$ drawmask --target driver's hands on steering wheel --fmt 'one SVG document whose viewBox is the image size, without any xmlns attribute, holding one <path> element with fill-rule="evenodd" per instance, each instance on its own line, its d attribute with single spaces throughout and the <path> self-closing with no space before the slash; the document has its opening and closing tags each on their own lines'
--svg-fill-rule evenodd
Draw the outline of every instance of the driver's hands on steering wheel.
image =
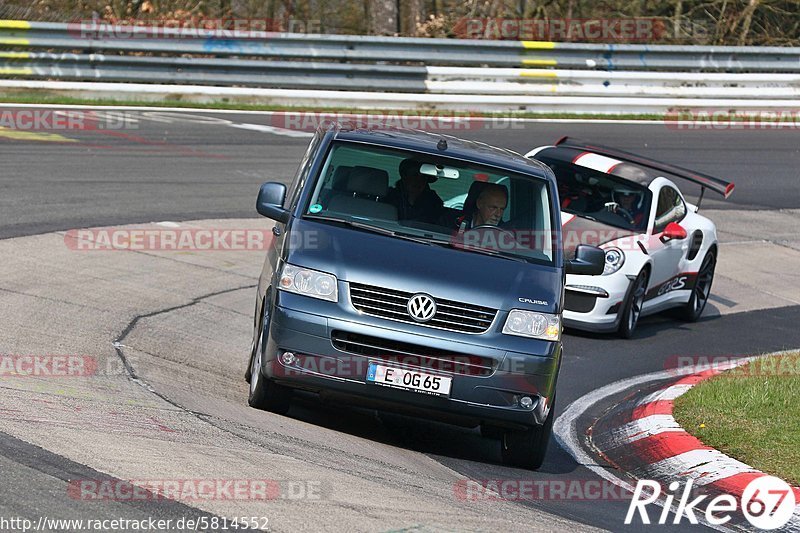
<svg viewBox="0 0 800 533">
<path fill-rule="evenodd" d="M 483 225 L 476 226 L 466 231 L 470 231 L 482 229 L 492 229 L 497 231 L 514 235 L 510 230 L 500 227 L 496 225 L 488 224 L 481 224 Z"/>
<path fill-rule="evenodd" d="M 612 201 L 605 203 L 605 207 L 611 212 L 620 216 L 626 220 L 630 224 L 634 224 L 635 220 L 633 214 L 628 210 L 624 208 L 617 202 Z"/>
</svg>

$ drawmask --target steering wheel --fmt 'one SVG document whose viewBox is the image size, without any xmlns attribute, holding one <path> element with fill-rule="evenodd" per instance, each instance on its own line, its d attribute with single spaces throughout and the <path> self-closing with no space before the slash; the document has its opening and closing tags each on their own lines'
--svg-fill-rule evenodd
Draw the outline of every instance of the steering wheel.
<svg viewBox="0 0 800 533">
<path fill-rule="evenodd" d="M 629 211 L 621 206 L 617 206 L 615 213 L 621 216 L 628 221 L 631 225 L 635 224 L 635 220 L 633 214 Z"/>
<path fill-rule="evenodd" d="M 483 229 L 491 229 L 499 232 L 506 233 L 514 237 L 514 233 L 509 230 L 500 227 L 495 225 L 487 224 L 481 224 L 483 225 L 476 226 L 466 231 L 471 231 Z"/>
<path fill-rule="evenodd" d="M 507 250 L 512 251 L 520 244 L 513 231 L 489 224 L 482 224 L 465 231 L 463 235 L 465 247 L 472 247 L 494 249 L 496 248 L 501 251 Z M 488 241 L 484 240 L 483 232 L 487 230 L 492 230 L 496 235 Z M 478 237 L 478 242 L 471 243 L 474 237 Z M 500 235 L 505 235 L 508 237 L 500 237 Z"/>
</svg>

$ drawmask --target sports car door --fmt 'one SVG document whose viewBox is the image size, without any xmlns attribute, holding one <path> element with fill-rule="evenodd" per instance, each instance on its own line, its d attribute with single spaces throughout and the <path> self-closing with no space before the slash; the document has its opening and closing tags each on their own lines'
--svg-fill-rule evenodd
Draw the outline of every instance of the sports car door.
<svg viewBox="0 0 800 533">
<path fill-rule="evenodd" d="M 646 298 L 650 304 L 656 304 L 669 299 L 677 294 L 669 294 L 677 290 L 687 289 L 688 276 L 682 275 L 681 268 L 683 261 L 688 249 L 688 239 L 682 238 L 667 239 L 662 235 L 668 224 L 672 222 L 678 223 L 685 218 L 687 208 L 680 194 L 671 185 L 663 185 L 658 194 L 652 235 L 648 247 L 648 251 L 653 258 L 653 269 Z"/>
</svg>

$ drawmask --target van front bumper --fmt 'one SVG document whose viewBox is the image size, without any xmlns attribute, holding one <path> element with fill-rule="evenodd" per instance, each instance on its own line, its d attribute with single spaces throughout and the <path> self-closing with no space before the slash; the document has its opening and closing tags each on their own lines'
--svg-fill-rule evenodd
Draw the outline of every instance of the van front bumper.
<svg viewBox="0 0 800 533">
<path fill-rule="evenodd" d="M 468 426 L 483 424 L 515 428 L 545 423 L 554 393 L 561 354 L 561 344 L 550 346 L 547 355 L 536 355 L 506 350 L 468 342 L 477 336 L 465 336 L 464 342 L 426 336 L 395 328 L 325 316 L 275 305 L 270 319 L 268 340 L 262 360 L 262 374 L 282 385 L 324 394 L 332 394 L 383 410 L 401 412 L 424 418 L 441 419 Z M 376 356 L 351 353 L 336 348 L 332 340 L 332 332 L 343 332 L 417 345 L 432 345 L 438 350 L 450 350 L 455 354 L 475 355 L 494 362 L 495 368 L 481 376 L 388 362 Z M 449 396 L 439 396 L 381 386 L 366 381 L 367 368 L 371 362 L 416 370 L 430 374 L 452 377 L 452 384 Z M 295 361 L 289 365 L 281 355 L 292 351 Z M 520 406 L 520 399 L 527 396 L 533 401 L 528 408 Z"/>
</svg>

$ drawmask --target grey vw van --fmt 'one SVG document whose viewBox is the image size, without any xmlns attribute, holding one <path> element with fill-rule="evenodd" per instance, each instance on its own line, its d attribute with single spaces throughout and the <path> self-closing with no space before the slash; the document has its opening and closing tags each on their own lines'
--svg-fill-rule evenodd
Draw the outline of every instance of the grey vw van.
<svg viewBox="0 0 800 533">
<path fill-rule="evenodd" d="M 317 130 L 288 189 L 283 183 L 265 182 L 258 195 L 256 211 L 276 222 L 257 290 L 248 378 L 250 406 L 285 415 L 295 390 L 309 391 L 380 409 L 480 428 L 484 435 L 501 439 L 503 461 L 510 465 L 535 469 L 542 464 L 551 432 L 562 351 L 562 313 L 566 273 L 602 274 L 605 257 L 602 249 L 579 245 L 573 259 L 563 257 L 559 204 L 555 179 L 547 166 L 507 150 L 450 136 L 406 129 L 350 127 L 333 123 Z"/>
</svg>

